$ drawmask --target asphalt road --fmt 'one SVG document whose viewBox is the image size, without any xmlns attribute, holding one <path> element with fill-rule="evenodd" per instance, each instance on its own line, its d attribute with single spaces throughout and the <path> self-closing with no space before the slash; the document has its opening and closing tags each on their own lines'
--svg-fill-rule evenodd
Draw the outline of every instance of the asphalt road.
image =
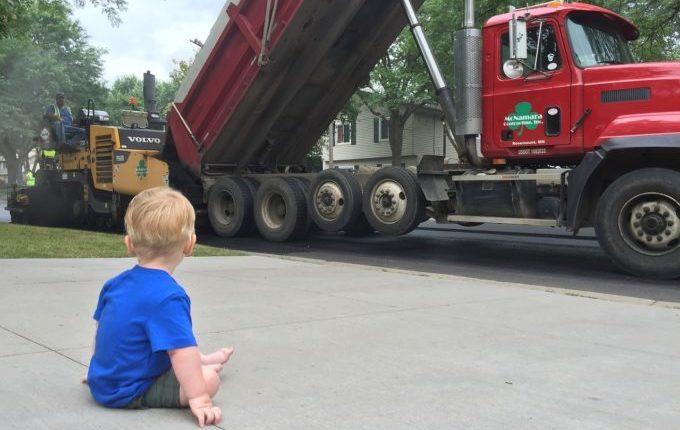
<svg viewBox="0 0 680 430">
<path fill-rule="evenodd" d="M 351 237 L 343 234 L 315 233 L 303 241 L 284 243 L 269 243 L 256 236 L 226 239 L 202 231 L 199 236 L 201 243 L 249 252 L 291 256 L 435 273 L 450 274 L 481 279 L 537 285 L 549 288 L 566 288 L 582 292 L 586 297 L 589 291 L 660 301 L 680 303 L 680 280 L 666 281 L 647 280 L 627 275 L 616 267 L 600 249 L 591 229 L 586 229 L 575 237 L 560 229 L 533 227 L 486 225 L 469 228 L 458 226 L 438 225 L 428 221 L 407 236 L 395 237 L 374 234 L 363 237 Z M 0 222 L 9 222 L 9 213 L 0 204 Z"/>
<path fill-rule="evenodd" d="M 469 228 L 458 226 L 439 225 L 428 222 L 408 235 L 392 237 L 375 234 L 364 237 L 351 237 L 341 234 L 315 233 L 305 240 L 287 243 L 268 243 L 257 237 L 227 239 L 201 233 L 201 243 L 245 251 L 362 264 L 381 267 L 466 276 L 472 278 L 537 285 L 548 288 L 569 288 L 587 296 L 588 292 L 605 293 L 657 301 L 680 303 L 680 280 L 662 281 L 643 279 L 627 275 L 616 267 L 600 249 L 591 229 L 574 237 L 562 230 L 548 228 L 486 225 Z"/>
</svg>

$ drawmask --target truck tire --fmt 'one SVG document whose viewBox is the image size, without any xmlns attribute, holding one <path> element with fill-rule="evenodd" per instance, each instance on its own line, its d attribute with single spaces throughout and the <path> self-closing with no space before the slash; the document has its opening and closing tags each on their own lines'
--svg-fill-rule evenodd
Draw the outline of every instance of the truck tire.
<svg viewBox="0 0 680 430">
<path fill-rule="evenodd" d="M 348 172 L 334 169 L 327 169 L 318 174 L 310 186 L 310 194 L 307 201 L 310 217 L 321 230 L 329 232 L 334 232 L 345 230 L 354 225 L 362 214 L 361 187 L 355 176 Z"/>
<path fill-rule="evenodd" d="M 622 176 L 609 186 L 602 195 L 597 207 L 595 225 L 598 241 L 603 249 L 620 268 L 634 275 L 662 279 L 669 279 L 680 277 L 680 172 L 661 168 L 647 168 L 634 171 Z"/>
<path fill-rule="evenodd" d="M 304 193 L 298 181 L 292 178 L 274 177 L 262 182 L 255 196 L 255 223 L 260 234 L 269 241 L 280 242 L 299 239 L 303 237 L 308 231 L 307 205 Z"/>
<path fill-rule="evenodd" d="M 252 233 L 254 229 L 253 204 L 253 187 L 244 180 L 240 178 L 221 178 L 209 189 L 208 200 L 208 216 L 212 227 L 215 233 L 223 237 L 232 237 Z"/>
<path fill-rule="evenodd" d="M 12 210 L 10 212 L 10 222 L 13 224 L 25 224 L 26 222 L 25 217 L 25 213 Z"/>
<path fill-rule="evenodd" d="M 379 170 L 368 179 L 363 197 L 363 210 L 369 224 L 378 232 L 391 235 L 401 235 L 409 232 L 416 228 L 425 217 L 425 197 L 417 181 L 416 177 L 403 168 L 397 167 L 386 167 Z"/>
<path fill-rule="evenodd" d="M 302 191 L 305 199 L 305 203 L 307 208 L 309 208 L 308 204 L 310 192 L 311 182 L 310 180 L 304 177 L 291 177 L 298 185 Z M 318 231 L 316 225 L 311 218 L 308 213 L 306 217 L 306 225 L 305 232 L 301 235 L 304 237 L 315 231 Z"/>
</svg>

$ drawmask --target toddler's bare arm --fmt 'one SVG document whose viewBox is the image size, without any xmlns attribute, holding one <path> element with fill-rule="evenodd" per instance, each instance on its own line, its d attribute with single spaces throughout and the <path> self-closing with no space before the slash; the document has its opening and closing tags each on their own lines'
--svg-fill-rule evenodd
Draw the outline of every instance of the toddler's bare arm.
<svg viewBox="0 0 680 430">
<path fill-rule="evenodd" d="M 206 425 L 218 423 L 221 419 L 221 410 L 213 404 L 204 378 L 200 352 L 197 347 L 189 347 L 168 351 L 172 366 L 180 385 L 180 401 L 186 399 L 187 404 L 198 421 L 200 427 Z"/>
</svg>

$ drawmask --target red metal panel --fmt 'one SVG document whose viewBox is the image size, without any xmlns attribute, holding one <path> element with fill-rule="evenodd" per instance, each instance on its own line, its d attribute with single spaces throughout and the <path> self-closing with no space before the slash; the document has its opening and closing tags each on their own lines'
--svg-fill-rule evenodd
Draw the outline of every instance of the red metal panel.
<svg viewBox="0 0 680 430">
<path fill-rule="evenodd" d="M 333 118 L 351 96 L 402 29 L 406 21 L 399 1 L 389 0 L 279 0 L 267 55 L 270 60 L 266 65 L 258 65 L 267 4 L 278 3 L 265 0 L 242 0 L 227 8 L 228 20 L 223 16 L 210 38 L 194 67 L 200 69 L 190 86 L 183 83 L 178 110 L 181 115 L 174 111 L 169 115 L 169 131 L 180 158 L 197 175 L 209 171 L 236 173 L 245 169 L 269 171 L 288 165 L 299 164 Z M 413 0 L 414 7 L 419 7 L 423 0 Z M 192 139 L 187 127 L 193 132 L 197 143 Z"/>
<path fill-rule="evenodd" d="M 227 13 L 230 19 L 193 83 L 186 97 L 177 107 L 184 120 L 173 110 L 168 115 L 169 128 L 180 159 L 198 174 L 200 170 L 201 153 L 193 141 L 185 124 L 190 128 L 201 147 L 202 151 L 209 150 L 215 138 L 241 100 L 260 69 L 257 60 L 260 51 L 267 4 L 266 0 L 242 0 L 238 5 L 232 4 L 222 13 Z M 279 0 L 269 44 L 269 51 L 274 50 L 288 24 L 304 0 Z"/>
<path fill-rule="evenodd" d="M 585 149 L 592 150 L 608 138 L 619 136 L 676 132 L 679 126 L 676 122 L 680 113 L 680 62 L 668 62 L 664 63 L 647 63 L 620 65 L 608 65 L 583 69 L 584 87 L 584 106 L 593 110 L 584 123 Z M 608 91 L 638 89 L 649 89 L 650 99 L 604 103 L 601 99 L 602 93 Z"/>
</svg>

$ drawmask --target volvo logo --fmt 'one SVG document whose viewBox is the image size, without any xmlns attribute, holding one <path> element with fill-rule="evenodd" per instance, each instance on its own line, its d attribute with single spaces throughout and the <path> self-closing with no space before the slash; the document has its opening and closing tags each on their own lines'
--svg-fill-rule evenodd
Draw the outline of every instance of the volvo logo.
<svg viewBox="0 0 680 430">
<path fill-rule="evenodd" d="M 156 137 L 146 137 L 132 136 L 128 136 L 127 139 L 132 143 L 154 143 L 159 144 L 161 143 L 161 139 Z"/>
</svg>

